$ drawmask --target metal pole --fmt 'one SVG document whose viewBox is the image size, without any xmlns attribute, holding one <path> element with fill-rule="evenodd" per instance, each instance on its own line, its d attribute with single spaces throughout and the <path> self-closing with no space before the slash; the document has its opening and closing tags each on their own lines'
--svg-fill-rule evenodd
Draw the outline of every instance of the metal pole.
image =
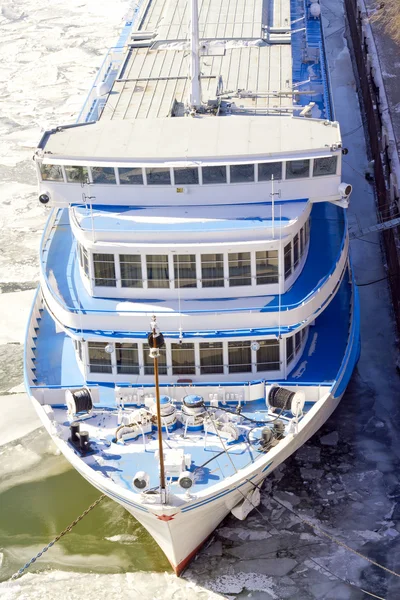
<svg viewBox="0 0 400 600">
<path fill-rule="evenodd" d="M 197 0 L 191 0 L 191 51 L 190 74 L 190 91 L 189 102 L 190 108 L 198 109 L 201 105 L 201 95 L 200 72 L 199 49 L 199 37 L 198 14 L 198 4 Z"/>
<path fill-rule="evenodd" d="M 165 484 L 165 475 L 164 460 L 162 436 L 162 425 L 161 420 L 160 399 L 159 384 L 158 363 L 158 352 L 155 352 L 153 357 L 154 363 L 155 388 L 156 394 L 157 421 L 158 433 L 159 456 L 160 468 L 160 484 L 161 502 L 163 502 L 163 490 L 165 494 L 166 485 Z M 157 338 L 156 323 L 155 317 L 152 322 L 153 340 L 153 349 L 158 350 L 156 338 Z"/>
<path fill-rule="evenodd" d="M 271 187 L 272 207 L 272 237 L 274 240 L 275 236 L 274 217 L 274 177 L 272 174 L 271 179 Z"/>
</svg>

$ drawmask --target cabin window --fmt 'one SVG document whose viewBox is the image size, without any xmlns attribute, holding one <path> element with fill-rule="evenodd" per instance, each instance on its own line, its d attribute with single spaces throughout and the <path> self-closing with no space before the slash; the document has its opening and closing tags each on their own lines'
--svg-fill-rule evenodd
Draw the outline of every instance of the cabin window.
<svg viewBox="0 0 400 600">
<path fill-rule="evenodd" d="M 313 175 L 314 177 L 330 175 L 335 175 L 337 170 L 337 156 L 330 156 L 332 157 L 327 157 L 314 159 Z"/>
<path fill-rule="evenodd" d="M 98 184 L 116 184 L 115 171 L 113 167 L 92 167 L 91 170 L 93 183 Z"/>
<path fill-rule="evenodd" d="M 276 162 L 274 163 L 258 163 L 258 181 L 270 181 L 273 175 L 274 180 L 282 180 L 282 162 Z"/>
<path fill-rule="evenodd" d="M 239 165 L 230 165 L 230 183 L 254 182 L 254 164 L 243 164 Z"/>
<path fill-rule="evenodd" d="M 242 252 L 238 253 L 232 253 L 228 255 L 229 269 L 229 286 L 236 286 L 251 285 L 251 267 L 250 252 Z"/>
<path fill-rule="evenodd" d="M 143 348 L 144 368 L 144 375 L 154 375 L 154 359 L 149 356 L 150 348 L 146 344 Z M 160 353 L 158 360 L 158 369 L 159 375 L 167 375 L 166 347 L 164 347 L 159 349 Z"/>
<path fill-rule="evenodd" d="M 273 250 L 269 251 L 260 251 L 256 252 L 256 281 L 257 285 L 269 284 L 278 283 L 278 250 Z"/>
<path fill-rule="evenodd" d="M 171 176 L 169 168 L 154 167 L 146 169 L 147 183 L 149 185 L 171 185 Z"/>
<path fill-rule="evenodd" d="M 174 171 L 174 179 L 175 185 L 191 185 L 199 183 L 199 174 L 197 168 L 179 168 L 181 169 L 176 168 Z"/>
<path fill-rule="evenodd" d="M 194 343 L 185 343 L 179 344 L 171 344 L 172 362 L 172 371 L 173 375 L 184 375 L 195 374 L 195 362 Z"/>
<path fill-rule="evenodd" d="M 116 343 L 115 346 L 117 374 L 139 374 L 139 366 L 138 345 L 135 343 Z"/>
<path fill-rule="evenodd" d="M 63 181 L 62 166 L 57 165 L 42 164 L 40 168 L 42 180 L 49 181 Z"/>
<path fill-rule="evenodd" d="M 296 234 L 293 239 L 293 268 L 295 269 L 297 266 L 299 262 L 300 257 L 299 252 L 299 234 Z"/>
<path fill-rule="evenodd" d="M 143 286 L 142 276 L 141 255 L 119 255 L 121 278 L 121 286 L 127 288 L 125 287 L 134 288 L 142 288 Z"/>
<path fill-rule="evenodd" d="M 260 346 L 259 350 L 257 352 L 257 371 L 274 371 L 280 369 L 280 359 L 279 340 L 262 340 L 258 342 Z"/>
<path fill-rule="evenodd" d="M 113 287 L 116 286 L 115 266 L 113 254 L 103 254 L 93 253 L 94 269 L 95 286 Z"/>
<path fill-rule="evenodd" d="M 310 174 L 310 162 L 307 158 L 302 160 L 287 161 L 286 166 L 286 179 L 307 178 Z"/>
<path fill-rule="evenodd" d="M 200 368 L 201 374 L 219 374 L 223 373 L 224 369 L 223 364 L 223 344 L 220 342 L 216 342 L 212 343 L 200 343 Z"/>
<path fill-rule="evenodd" d="M 294 356 L 294 354 L 293 337 L 288 337 L 286 340 L 286 359 L 287 365 L 293 360 Z"/>
<path fill-rule="evenodd" d="M 118 168 L 120 184 L 125 185 L 143 185 L 143 177 L 142 168 L 137 168 L 130 167 L 126 168 Z"/>
<path fill-rule="evenodd" d="M 309 220 L 305 222 L 304 228 L 305 242 L 305 246 L 308 244 L 310 235 L 310 224 Z"/>
<path fill-rule="evenodd" d="M 88 172 L 88 168 L 81 166 L 66 166 L 64 167 L 66 175 L 67 182 L 78 183 L 89 183 Z"/>
<path fill-rule="evenodd" d="M 175 288 L 192 288 L 197 286 L 196 271 L 196 255 L 174 255 L 174 266 Z"/>
<path fill-rule="evenodd" d="M 284 248 L 284 269 L 285 279 L 286 279 L 291 275 L 292 271 L 292 257 L 291 246 L 291 242 L 289 242 Z"/>
<path fill-rule="evenodd" d="M 202 287 L 224 287 L 224 265 L 223 254 L 217 253 L 219 254 L 205 254 L 201 255 L 202 283 Z"/>
<path fill-rule="evenodd" d="M 168 255 L 146 255 L 147 273 L 148 288 L 169 288 L 169 278 Z"/>
<path fill-rule="evenodd" d="M 89 262 L 88 253 L 86 249 L 81 245 L 79 243 L 79 256 L 80 264 L 86 276 L 89 277 Z"/>
<path fill-rule="evenodd" d="M 89 340 L 88 345 L 89 363 L 90 373 L 106 373 L 111 374 L 112 372 L 111 354 L 110 354 L 105 351 L 106 343 L 98 342 L 90 342 Z"/>
<path fill-rule="evenodd" d="M 252 372 L 251 355 L 251 341 L 236 341 L 234 342 L 228 342 L 229 373 L 246 372 Z"/>
<path fill-rule="evenodd" d="M 301 334 L 300 332 L 296 332 L 295 337 L 295 353 L 296 355 L 299 351 L 300 350 L 302 341 Z"/>
<path fill-rule="evenodd" d="M 304 234 L 304 226 L 303 226 L 300 231 L 300 254 L 302 257 L 305 247 L 305 242 L 304 244 L 305 239 Z"/>
<path fill-rule="evenodd" d="M 217 184 L 226 183 L 227 181 L 226 166 L 209 166 L 202 168 L 202 176 L 203 184 Z"/>
</svg>

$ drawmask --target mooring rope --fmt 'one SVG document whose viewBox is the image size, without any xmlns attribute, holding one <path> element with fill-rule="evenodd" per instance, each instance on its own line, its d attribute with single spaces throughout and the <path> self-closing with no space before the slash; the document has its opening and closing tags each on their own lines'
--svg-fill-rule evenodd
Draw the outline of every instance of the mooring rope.
<svg viewBox="0 0 400 600">
<path fill-rule="evenodd" d="M 77 518 L 57 536 L 38 553 L 29 561 L 25 565 L 12 575 L 11 580 L 17 579 L 38 559 L 46 552 L 65 535 L 72 530 L 73 527 L 78 523 L 106 497 L 103 493 L 95 502 L 94 502 Z"/>
</svg>

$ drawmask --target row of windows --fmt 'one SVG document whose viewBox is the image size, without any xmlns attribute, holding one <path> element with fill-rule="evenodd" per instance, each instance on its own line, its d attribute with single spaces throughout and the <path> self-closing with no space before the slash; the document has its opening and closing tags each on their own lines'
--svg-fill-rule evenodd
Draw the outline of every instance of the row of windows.
<svg viewBox="0 0 400 600">
<path fill-rule="evenodd" d="M 279 340 L 261 340 L 256 342 L 246 341 L 233 341 L 227 343 L 228 364 L 224 365 L 224 350 L 222 342 L 203 342 L 198 344 L 199 362 L 197 369 L 200 375 L 232 373 L 252 373 L 253 369 L 257 372 L 277 371 L 281 369 Z M 88 342 L 88 352 L 89 368 L 91 373 L 112 374 L 114 365 L 117 374 L 124 375 L 139 375 L 142 371 L 144 375 L 154 375 L 153 360 L 149 355 L 149 349 L 147 345 L 140 346 L 136 343 L 115 343 L 115 353 L 110 354 L 105 351 L 106 343 L 96 342 Z M 158 362 L 160 375 L 167 375 L 170 366 L 172 375 L 196 375 L 195 344 L 191 343 L 172 343 L 170 350 L 162 347 Z M 305 328 L 293 336 L 286 338 L 286 362 L 288 366 L 302 349 L 309 329 Z M 78 342 L 78 353 L 82 362 L 82 345 Z"/>
<path fill-rule="evenodd" d="M 284 179 L 288 180 L 302 178 L 317 177 L 337 174 L 337 155 L 328 157 L 317 158 L 312 161 L 308 159 L 263 163 L 178 168 L 152 167 L 94 167 L 49 165 L 41 164 L 41 174 L 42 180 L 53 181 L 65 181 L 69 183 L 81 183 L 133 185 L 172 185 L 179 186 L 203 184 L 246 183 L 267 181 Z"/>
<path fill-rule="evenodd" d="M 171 269 L 173 273 L 175 288 L 196 288 L 198 280 L 197 273 L 197 262 L 195 254 L 173 255 L 173 264 L 169 265 L 169 255 L 132 255 L 122 254 L 118 256 L 120 272 L 120 283 L 122 288 L 142 288 L 145 281 L 148 288 L 169 288 L 171 283 Z M 252 252 L 229 253 L 227 257 L 228 265 L 228 271 L 225 276 L 224 263 L 224 257 L 223 253 L 201 254 L 199 267 L 201 275 L 199 282 L 203 288 L 218 287 L 224 287 L 226 279 L 230 287 L 252 285 L 253 281 L 258 285 L 278 283 L 278 250 L 256 251 L 255 256 L 255 272 L 252 274 Z M 94 253 L 93 260 L 94 286 L 116 287 L 117 283 L 115 258 L 114 254 Z M 79 256 L 81 266 L 85 274 L 89 277 L 89 262 L 87 250 L 79 245 Z"/>
</svg>

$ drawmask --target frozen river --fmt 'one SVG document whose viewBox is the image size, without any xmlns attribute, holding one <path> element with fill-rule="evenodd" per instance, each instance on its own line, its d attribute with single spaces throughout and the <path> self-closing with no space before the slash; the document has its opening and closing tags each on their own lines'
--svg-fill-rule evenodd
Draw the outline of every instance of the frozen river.
<svg viewBox="0 0 400 600">
<path fill-rule="evenodd" d="M 229 516 L 180 581 L 173 576 L 163 554 L 140 526 L 118 505 L 106 500 L 16 583 L 5 580 L 99 496 L 57 453 L 35 417 L 22 389 L 22 345 L 24 326 L 38 276 L 37 249 L 47 212 L 37 201 L 32 155 L 42 130 L 56 124 L 74 121 L 104 53 L 115 42 L 130 4 L 124 0 L 71 0 L 67 3 L 56 0 L 17 0 L 0 3 L 0 92 L 1 102 L 0 125 L 0 312 L 0 580 L 1 600 L 136 599 L 212 599 L 221 598 L 263 600 L 360 600 L 370 597 L 366 591 L 386 600 L 400 599 L 400 581 L 313 531 L 299 516 L 315 523 L 331 535 L 391 569 L 400 571 L 400 484 L 398 474 L 400 447 L 400 381 L 395 365 L 397 357 L 396 340 L 386 281 L 365 285 L 384 276 L 379 239 L 376 234 L 352 242 L 352 257 L 361 297 L 362 318 L 362 352 L 360 362 L 340 407 L 318 434 L 271 476 L 264 488 L 261 507 L 243 523 Z M 368 163 L 356 90 L 346 39 L 342 0 L 323 0 L 323 12 L 336 112 L 349 153 L 345 158 L 344 179 L 355 187 L 348 216 L 351 228 L 375 223 L 374 192 L 363 176 Z"/>
</svg>

